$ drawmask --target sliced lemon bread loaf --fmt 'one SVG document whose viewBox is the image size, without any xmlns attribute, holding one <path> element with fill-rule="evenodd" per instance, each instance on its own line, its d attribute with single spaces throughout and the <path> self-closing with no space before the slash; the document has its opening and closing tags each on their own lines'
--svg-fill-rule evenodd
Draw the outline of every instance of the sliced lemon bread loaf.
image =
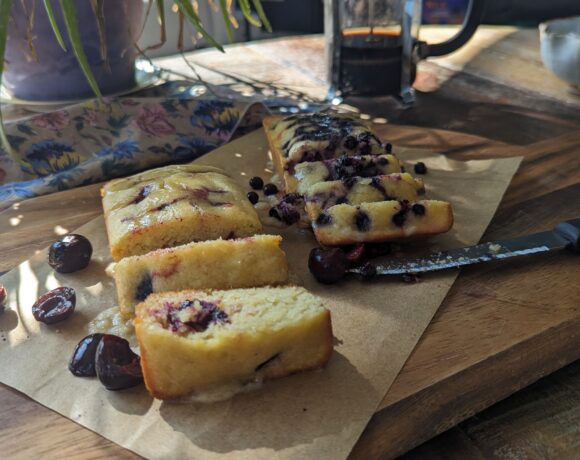
<svg viewBox="0 0 580 460">
<path fill-rule="evenodd" d="M 126 178 L 114 180 L 106 184 L 102 190 L 105 219 L 112 256 L 117 261 L 124 257 L 143 254 L 155 249 L 175 246 L 193 241 L 250 236 L 260 232 L 262 227 L 257 214 L 247 199 L 243 190 L 230 176 L 218 168 L 194 164 L 168 166 L 151 170 Z"/>
<path fill-rule="evenodd" d="M 330 313 L 324 306 L 322 300 L 300 287 L 267 287 L 222 291 L 184 291 L 173 293 L 153 294 L 136 307 L 135 327 L 141 353 L 141 363 L 147 388 L 155 398 L 170 399 L 210 390 L 222 385 L 239 384 L 282 377 L 294 373 L 323 366 L 332 355 L 333 341 Z"/>
<path fill-rule="evenodd" d="M 228 289 L 282 284 L 288 281 L 288 266 L 285 254 L 280 247 L 282 237 L 273 235 L 259 235 L 242 239 L 226 240 L 222 239 L 191 243 L 173 248 L 156 250 L 144 255 L 128 257 L 123 259 L 116 264 L 114 271 L 120 310 L 125 319 L 134 316 L 134 307 L 152 293 L 193 289 Z"/>
</svg>

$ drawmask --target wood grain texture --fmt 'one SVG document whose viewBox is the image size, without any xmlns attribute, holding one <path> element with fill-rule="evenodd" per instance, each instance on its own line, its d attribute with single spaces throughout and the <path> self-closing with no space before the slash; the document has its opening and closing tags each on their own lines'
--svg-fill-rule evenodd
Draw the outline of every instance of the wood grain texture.
<svg viewBox="0 0 580 460">
<path fill-rule="evenodd" d="M 565 255 L 549 255 L 465 269 L 352 452 L 352 458 L 390 458 L 404 452 L 580 357 L 580 287 L 566 280 L 580 278 L 580 264 Z M 503 55 L 501 70 L 486 55 L 488 35 L 474 42 L 477 59 L 468 60 L 464 71 L 435 61 L 420 65 L 418 104 L 408 111 L 385 99 L 348 101 L 362 111 L 390 121 L 376 126 L 383 136 L 397 144 L 432 149 L 456 159 L 465 159 L 522 155 L 526 157 L 484 239 L 503 238 L 550 228 L 562 219 L 580 216 L 580 118 L 576 107 L 558 93 L 558 85 L 551 80 L 520 82 L 510 62 L 523 46 L 533 57 L 528 65 L 538 70 L 537 51 L 528 39 L 504 39 L 514 35 L 501 29 L 489 52 Z M 549 384 L 551 376 L 531 388 L 528 396 L 516 395 L 410 452 L 406 458 L 579 458 L 578 433 L 580 410 L 578 364 L 571 365 L 561 379 Z M 3 458 L 102 458 L 106 457 L 135 458 L 133 454 L 33 402 L 12 389 L 0 387 L 0 436 Z M 60 226 L 71 231 L 100 213 L 99 185 L 95 185 L 30 200 L 0 213 L 0 272 L 13 267 L 53 240 Z M 202 52 L 196 58 L 224 69 L 291 86 L 312 94 L 321 94 L 323 78 L 322 42 L 319 37 L 301 37 L 254 44 L 238 45 L 236 53 L 228 53 L 229 62 L 215 52 Z M 181 59 L 169 58 L 162 63 L 183 70 Z M 204 70 L 204 76 L 217 82 L 228 79 Z M 256 65 L 247 66 L 251 56 Z M 541 407 L 533 401 L 543 398 Z"/>
</svg>

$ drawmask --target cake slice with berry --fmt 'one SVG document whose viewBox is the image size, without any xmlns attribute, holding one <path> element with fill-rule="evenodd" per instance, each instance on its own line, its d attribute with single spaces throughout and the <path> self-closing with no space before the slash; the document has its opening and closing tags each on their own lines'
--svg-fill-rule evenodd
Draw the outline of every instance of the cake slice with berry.
<svg viewBox="0 0 580 460">
<path fill-rule="evenodd" d="M 287 191 L 303 194 L 313 185 L 320 182 L 348 179 L 356 176 L 363 177 L 370 177 L 402 172 L 402 165 L 396 156 L 390 154 L 382 155 L 345 156 L 329 160 L 301 163 L 296 165 L 294 175 L 287 179 Z"/>
<path fill-rule="evenodd" d="M 377 155 L 390 153 L 390 146 L 383 146 L 375 133 L 361 120 L 348 115 L 319 112 L 321 113 L 298 114 L 285 117 L 278 116 L 266 117 L 263 123 L 271 151 L 276 172 L 287 183 L 287 191 L 292 191 L 291 178 L 295 171 L 295 166 L 300 163 L 327 160 L 344 156 Z"/>
<path fill-rule="evenodd" d="M 288 266 L 285 254 L 280 247 L 282 237 L 275 235 L 258 235 L 241 239 L 227 240 L 222 239 L 191 243 L 177 247 L 157 250 L 141 255 L 124 258 L 115 265 L 114 276 L 117 288 L 117 296 L 121 313 L 126 318 L 133 318 L 135 305 L 152 293 L 193 289 L 228 289 L 283 284 L 288 281 Z"/>
<path fill-rule="evenodd" d="M 176 246 L 194 241 L 251 236 L 261 231 L 262 227 L 256 212 L 247 199 L 243 190 L 228 174 L 218 168 L 194 164 L 185 164 L 159 168 L 107 183 L 102 190 L 104 214 L 113 259 L 117 261 L 124 257 L 143 254 L 155 249 Z"/>
<path fill-rule="evenodd" d="M 407 173 L 397 174 L 399 173 L 368 178 L 358 177 L 350 177 L 342 180 L 316 183 L 309 188 L 304 196 L 306 210 L 311 220 L 315 220 L 322 211 L 338 204 L 358 205 L 363 203 L 394 200 L 405 201 L 417 201 L 420 196 L 425 194 L 425 188 L 422 180 L 414 178 Z"/>
<path fill-rule="evenodd" d="M 242 385 L 253 382 L 283 377 L 298 372 L 323 366 L 331 357 L 333 341 L 330 313 L 324 306 L 322 300 L 300 287 L 269 287 L 220 291 L 198 291 L 194 290 L 151 295 L 136 307 L 135 329 L 141 352 L 141 364 L 147 389 L 155 398 L 172 399 L 229 385 Z"/>
<path fill-rule="evenodd" d="M 425 237 L 446 232 L 453 226 L 453 215 L 451 206 L 448 202 L 432 200 L 425 200 L 412 202 L 390 201 L 366 202 L 358 205 L 342 204 L 334 205 L 324 210 L 311 222 L 316 238 L 321 245 L 330 246 L 336 246 L 367 242 L 398 241 Z"/>
</svg>

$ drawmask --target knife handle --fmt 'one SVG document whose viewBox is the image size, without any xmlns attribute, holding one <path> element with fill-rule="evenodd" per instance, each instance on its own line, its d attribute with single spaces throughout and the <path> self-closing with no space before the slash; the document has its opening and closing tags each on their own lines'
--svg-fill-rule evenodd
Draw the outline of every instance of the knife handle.
<svg viewBox="0 0 580 460">
<path fill-rule="evenodd" d="M 577 254 L 580 254 L 580 219 L 575 219 L 559 223 L 554 229 L 554 233 L 568 241 L 569 243 L 566 248 Z"/>
</svg>

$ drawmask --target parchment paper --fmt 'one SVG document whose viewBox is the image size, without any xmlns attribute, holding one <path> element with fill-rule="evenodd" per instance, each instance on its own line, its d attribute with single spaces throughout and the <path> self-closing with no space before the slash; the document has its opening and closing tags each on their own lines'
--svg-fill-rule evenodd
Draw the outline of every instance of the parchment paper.
<svg viewBox="0 0 580 460">
<path fill-rule="evenodd" d="M 267 383 L 260 390 L 238 395 L 231 400 L 210 404 L 194 403 L 180 404 L 154 401 L 143 387 L 119 392 L 106 391 L 96 379 L 75 378 L 65 367 L 77 342 L 86 335 L 88 322 L 100 312 L 116 304 L 114 284 L 103 272 L 110 260 L 103 220 L 99 217 L 76 231 L 87 236 L 94 243 L 94 257 L 88 268 L 75 274 L 61 275 L 52 271 L 46 262 L 46 250 L 0 278 L 9 291 L 8 311 L 0 317 L 0 380 L 26 394 L 35 400 L 125 447 L 149 458 L 221 458 L 226 455 L 238 458 L 345 458 L 408 357 L 459 273 L 452 271 L 424 276 L 419 284 L 405 284 L 398 279 L 379 279 L 369 282 L 352 279 L 330 287 L 317 284 L 307 270 L 307 255 L 316 242 L 309 231 L 292 228 L 281 231 L 291 270 L 291 279 L 323 297 L 331 311 L 336 344 L 333 356 L 325 370 L 306 373 Z M 439 249 L 476 243 L 484 232 L 522 158 L 482 161 L 457 162 L 424 151 L 395 149 L 401 158 L 411 164 L 420 160 L 427 164 L 429 171 L 425 178 L 428 197 L 452 201 L 456 224 L 451 232 L 415 246 L 424 249 Z M 198 161 L 222 167 L 232 173 L 245 187 L 250 176 L 267 177 L 267 148 L 263 133 L 258 131 L 216 150 Z M 35 322 L 30 307 L 39 295 L 60 285 L 73 286 L 77 293 L 77 307 L 74 316 L 62 323 L 48 326 Z M 279 231 L 267 228 L 271 234 Z"/>
</svg>

